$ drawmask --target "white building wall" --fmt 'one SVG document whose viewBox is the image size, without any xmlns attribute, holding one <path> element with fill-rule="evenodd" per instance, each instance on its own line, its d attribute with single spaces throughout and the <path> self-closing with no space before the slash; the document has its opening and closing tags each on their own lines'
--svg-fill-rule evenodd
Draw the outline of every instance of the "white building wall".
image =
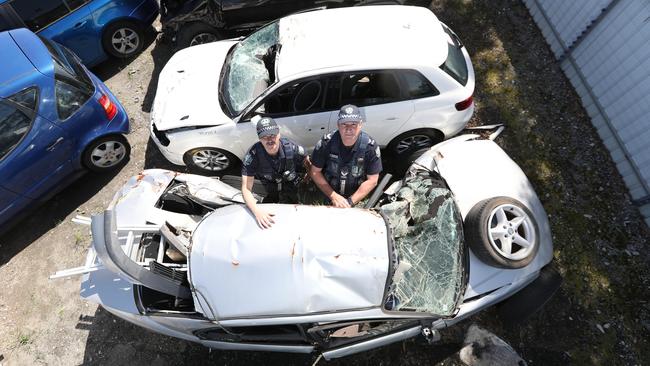
<svg viewBox="0 0 650 366">
<path fill-rule="evenodd" d="M 560 60 L 562 69 L 572 83 L 601 138 L 608 149 L 634 200 L 638 204 L 646 223 L 650 226 L 650 0 L 576 0 L 569 2 L 558 0 L 523 0 L 555 55 Z"/>
</svg>

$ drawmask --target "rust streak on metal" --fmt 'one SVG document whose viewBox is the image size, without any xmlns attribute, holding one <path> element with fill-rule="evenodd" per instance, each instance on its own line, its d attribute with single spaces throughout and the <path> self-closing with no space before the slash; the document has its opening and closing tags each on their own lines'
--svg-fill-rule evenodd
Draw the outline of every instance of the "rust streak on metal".
<svg viewBox="0 0 650 366">
<path fill-rule="evenodd" d="M 294 242 L 292 247 L 291 254 L 292 258 L 294 257 L 295 253 L 295 251 L 296 243 Z"/>
</svg>

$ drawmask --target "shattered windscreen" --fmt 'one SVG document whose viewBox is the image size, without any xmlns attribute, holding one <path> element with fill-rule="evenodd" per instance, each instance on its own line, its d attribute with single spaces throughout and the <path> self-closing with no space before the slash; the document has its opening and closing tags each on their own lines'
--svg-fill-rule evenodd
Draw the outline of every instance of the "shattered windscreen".
<svg viewBox="0 0 650 366">
<path fill-rule="evenodd" d="M 393 197 L 395 200 L 380 207 L 386 216 L 393 234 L 395 255 L 397 261 L 393 263 L 393 276 L 389 286 L 385 306 L 387 310 L 395 310 L 425 312 L 447 317 L 453 314 L 464 287 L 464 256 L 462 220 L 451 193 L 442 180 L 427 172 L 421 172 L 417 175 L 408 176 L 399 190 Z"/>
<path fill-rule="evenodd" d="M 278 22 L 275 22 L 255 32 L 238 44 L 233 52 L 226 78 L 226 93 L 228 102 L 233 111 L 238 114 L 259 95 L 268 88 L 270 82 L 269 73 L 263 60 L 270 48 L 279 42 Z"/>
</svg>

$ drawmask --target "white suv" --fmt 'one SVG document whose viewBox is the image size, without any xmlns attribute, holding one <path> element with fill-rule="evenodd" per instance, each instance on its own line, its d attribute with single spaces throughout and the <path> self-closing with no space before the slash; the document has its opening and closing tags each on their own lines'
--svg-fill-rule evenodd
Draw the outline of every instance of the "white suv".
<svg viewBox="0 0 650 366">
<path fill-rule="evenodd" d="M 453 136 L 465 127 L 473 112 L 474 72 L 467 52 L 456 35 L 426 8 L 406 6 L 367 6 L 306 12 L 285 17 L 262 28 L 242 40 L 228 40 L 187 48 L 175 54 L 161 72 L 151 117 L 152 138 L 166 158 L 174 164 L 189 166 L 192 170 L 205 173 L 219 173 L 236 166 L 257 138 L 253 117 L 260 115 L 273 117 L 280 126 L 282 135 L 311 148 L 322 135 L 336 129 L 337 111 L 344 104 L 358 105 L 367 118 L 364 128 L 389 154 L 403 155 Z"/>
</svg>

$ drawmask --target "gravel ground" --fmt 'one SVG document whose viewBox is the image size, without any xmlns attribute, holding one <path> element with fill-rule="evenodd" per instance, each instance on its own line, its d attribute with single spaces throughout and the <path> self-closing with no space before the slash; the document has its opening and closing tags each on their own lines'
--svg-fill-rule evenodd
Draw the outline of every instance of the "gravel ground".
<svg viewBox="0 0 650 366">
<path fill-rule="evenodd" d="M 529 176 L 549 214 L 553 232 L 557 265 L 566 280 L 554 298 L 525 324 L 516 328 L 504 328 L 494 309 L 471 319 L 509 342 L 531 365 L 565 364 L 626 365 L 650 365 L 649 255 L 647 251 L 649 232 L 629 198 L 622 180 L 569 83 L 566 79 L 524 6 L 518 1 L 434 1 L 430 8 L 460 35 L 472 57 L 477 77 L 475 99 L 477 108 L 471 125 L 505 123 L 507 128 L 497 141 Z M 111 176 L 86 175 L 45 204 L 0 239 L 0 277 L 4 286 L 0 294 L 0 365 L 66 364 L 140 364 L 163 365 L 184 364 L 248 364 L 304 365 L 313 363 L 313 357 L 285 354 L 210 351 L 202 346 L 155 334 L 121 320 L 78 298 L 79 278 L 50 281 L 47 276 L 57 270 L 81 265 L 91 238 L 87 228 L 69 222 L 77 214 L 88 215 L 102 211 L 123 181 L 147 167 L 182 169 L 168 164 L 148 139 L 148 120 L 158 74 L 172 53 L 168 46 L 156 40 L 152 29 L 148 48 L 135 59 L 122 62 L 110 61 L 94 70 L 116 94 L 131 117 L 132 131 L 128 138 L 133 148 L 130 163 Z M 467 322 L 445 332 L 442 344 L 432 347 L 412 340 L 326 364 L 379 365 L 459 365 L 457 354 Z"/>
</svg>

